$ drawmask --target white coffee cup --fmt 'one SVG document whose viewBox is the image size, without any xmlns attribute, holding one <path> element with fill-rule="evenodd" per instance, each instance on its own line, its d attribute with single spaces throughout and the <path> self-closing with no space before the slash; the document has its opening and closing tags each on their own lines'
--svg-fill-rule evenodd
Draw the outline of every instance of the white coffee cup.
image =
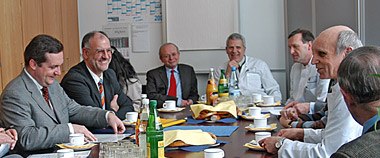
<svg viewBox="0 0 380 158">
<path fill-rule="evenodd" d="M 261 115 L 261 108 L 259 107 L 249 107 L 249 116 L 254 117 L 260 117 Z"/>
<path fill-rule="evenodd" d="M 271 133 L 269 132 L 256 132 L 255 134 L 255 138 L 256 142 L 258 142 L 263 139 L 271 136 Z"/>
<path fill-rule="evenodd" d="M 57 157 L 60 158 L 74 158 L 74 150 L 72 149 L 60 149 L 58 150 L 57 151 Z"/>
<path fill-rule="evenodd" d="M 262 101 L 262 97 L 261 94 L 257 93 L 253 93 L 252 95 L 252 99 L 255 103 L 256 102 Z"/>
<path fill-rule="evenodd" d="M 128 122 L 136 122 L 138 117 L 138 113 L 136 112 L 127 112 L 126 114 L 126 118 Z"/>
<path fill-rule="evenodd" d="M 263 117 L 256 117 L 258 118 L 254 118 L 254 127 L 257 128 L 263 128 L 267 127 L 267 118 Z"/>
<path fill-rule="evenodd" d="M 70 134 L 69 136 L 70 140 L 70 144 L 73 145 L 77 146 L 85 144 L 84 143 L 84 134 L 80 133 L 75 133 L 77 134 Z"/>
<path fill-rule="evenodd" d="M 222 149 L 216 148 L 211 148 L 209 149 L 205 149 L 204 152 L 204 157 L 207 158 L 222 158 L 226 155 L 224 155 L 224 151 Z"/>
<path fill-rule="evenodd" d="M 176 101 L 172 100 L 166 100 L 164 104 L 163 102 L 163 108 L 165 109 L 172 110 L 176 108 Z"/>
<path fill-rule="evenodd" d="M 272 96 L 263 96 L 263 100 L 265 105 L 273 105 L 274 103 L 274 97 Z"/>
</svg>

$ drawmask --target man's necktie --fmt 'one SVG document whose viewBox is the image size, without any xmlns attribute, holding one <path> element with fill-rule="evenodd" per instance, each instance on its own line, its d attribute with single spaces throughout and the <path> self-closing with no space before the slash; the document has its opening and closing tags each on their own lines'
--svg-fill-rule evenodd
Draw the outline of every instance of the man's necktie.
<svg viewBox="0 0 380 158">
<path fill-rule="evenodd" d="M 104 107 L 105 103 L 105 99 L 103 86 L 102 81 L 101 79 L 98 83 L 100 96 L 101 98 L 101 105 L 102 103 L 101 108 L 104 109 L 105 109 L 105 105 Z"/>
<path fill-rule="evenodd" d="M 49 101 L 49 99 L 48 88 L 46 87 L 44 87 L 42 88 L 43 96 L 45 100 L 51 109 L 51 107 Z"/>
<path fill-rule="evenodd" d="M 174 72 L 176 71 L 172 70 L 171 73 L 170 81 L 170 85 L 168 95 L 170 96 L 177 97 L 176 92 L 176 88 L 177 90 L 176 85 L 176 81 L 174 76 Z"/>
</svg>

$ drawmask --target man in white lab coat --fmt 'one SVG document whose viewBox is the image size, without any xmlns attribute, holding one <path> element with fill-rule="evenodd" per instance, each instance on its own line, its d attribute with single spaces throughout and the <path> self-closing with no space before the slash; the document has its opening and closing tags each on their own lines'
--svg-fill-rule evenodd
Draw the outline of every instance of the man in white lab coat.
<svg viewBox="0 0 380 158">
<path fill-rule="evenodd" d="M 233 33 L 227 38 L 226 45 L 226 52 L 230 60 L 219 66 L 215 73 L 216 82 L 219 83 L 220 73 L 221 75 L 221 69 L 226 69 L 225 74 L 228 79 L 232 71 L 232 67 L 237 67 L 237 74 L 239 81 L 239 87 L 242 94 L 243 95 L 249 96 L 253 93 L 259 93 L 263 95 L 267 95 L 274 96 L 275 101 L 280 101 L 282 98 L 279 86 L 277 82 L 273 77 L 267 64 L 262 60 L 251 57 L 245 55 L 246 46 L 245 45 L 245 38 L 241 34 L 237 33 Z"/>
<path fill-rule="evenodd" d="M 316 66 L 311 64 L 312 58 L 312 43 L 314 39 L 313 35 L 310 31 L 302 29 L 297 29 L 289 34 L 288 39 L 288 45 L 291 56 L 292 55 L 294 63 L 291 70 L 290 75 L 290 96 L 285 104 L 286 104 L 285 109 L 292 107 L 296 110 L 298 114 L 308 113 L 312 114 L 321 110 L 324 108 L 327 95 L 328 87 L 330 79 L 320 79 L 317 70 Z M 285 127 L 310 127 L 314 121 L 309 121 L 301 123 L 297 121 L 292 121 L 286 117 L 286 113 L 282 113 L 282 119 L 281 124 Z M 315 115 L 319 117 L 323 117 L 324 112 L 319 115 Z"/>
<path fill-rule="evenodd" d="M 329 93 L 327 98 L 328 114 L 327 123 L 325 129 L 313 129 L 293 128 L 280 130 L 278 136 L 269 137 L 258 142 L 269 153 L 278 153 L 279 157 L 329 157 L 342 145 L 360 136 L 362 131 L 362 126 L 353 119 L 345 103 L 338 83 L 332 86 L 332 93 Z M 337 79 L 337 71 L 341 62 L 350 51 L 363 45 L 357 36 L 356 33 L 346 26 L 334 26 L 327 29 L 320 34 L 314 42 L 312 49 L 313 49 L 313 55 L 312 64 L 315 64 L 320 74 L 320 79 Z"/>
</svg>

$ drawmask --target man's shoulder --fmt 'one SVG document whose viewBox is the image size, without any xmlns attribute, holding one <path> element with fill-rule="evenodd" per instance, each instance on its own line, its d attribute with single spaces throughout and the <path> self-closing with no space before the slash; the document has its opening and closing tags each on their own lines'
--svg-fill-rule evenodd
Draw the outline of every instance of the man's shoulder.
<svg viewBox="0 0 380 158">
<path fill-rule="evenodd" d="M 178 68 L 179 67 L 182 69 L 195 69 L 191 66 L 186 64 L 178 64 Z"/>
<path fill-rule="evenodd" d="M 70 68 L 70 69 L 65 75 L 62 80 L 62 83 L 66 82 L 68 80 L 83 78 L 83 77 L 86 78 L 88 72 L 85 71 L 87 71 L 85 66 L 83 66 L 82 62 L 78 64 Z"/>
<path fill-rule="evenodd" d="M 148 71 L 147 74 L 157 73 L 163 70 L 165 71 L 165 70 L 164 66 L 160 66 L 155 68 L 154 68 Z"/>
<path fill-rule="evenodd" d="M 376 155 L 376 156 L 380 155 L 380 150 L 378 150 L 380 147 L 380 143 L 378 143 L 380 140 L 380 130 L 376 131 L 369 132 L 354 140 L 348 143 L 343 145 L 337 152 L 339 153 L 343 153 L 347 155 L 351 155 L 353 157 L 357 157 L 361 155 L 363 156 L 364 155 L 371 156 L 369 157 Z"/>
</svg>

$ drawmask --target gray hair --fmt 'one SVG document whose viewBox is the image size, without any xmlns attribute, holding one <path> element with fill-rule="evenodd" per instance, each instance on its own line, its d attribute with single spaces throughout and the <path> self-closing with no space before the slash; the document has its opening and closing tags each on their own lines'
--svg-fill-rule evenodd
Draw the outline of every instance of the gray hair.
<svg viewBox="0 0 380 158">
<path fill-rule="evenodd" d="M 341 31 L 338 36 L 338 39 L 336 45 L 336 55 L 338 55 L 344 50 L 348 47 L 352 47 L 354 49 L 358 48 L 362 46 L 363 46 L 361 41 L 355 32 L 348 30 L 344 30 L 346 31 Z"/>
<path fill-rule="evenodd" d="M 176 44 L 169 42 L 168 43 L 164 43 L 164 44 L 160 46 L 159 51 L 159 55 L 161 58 L 161 51 L 162 47 L 169 45 L 171 45 L 175 47 L 177 51 L 178 52 L 179 52 L 179 48 Z"/>
<path fill-rule="evenodd" d="M 374 46 L 365 46 L 354 50 L 342 61 L 338 70 L 338 75 L 337 79 L 341 88 L 348 93 L 353 96 L 354 100 L 357 104 L 364 104 L 372 102 L 380 99 L 380 78 L 372 75 L 373 74 L 378 74 L 380 71 L 380 47 Z"/>
<path fill-rule="evenodd" d="M 228 46 L 228 41 L 231 40 L 242 40 L 242 42 L 245 49 L 246 45 L 246 44 L 244 36 L 238 33 L 233 33 L 230 35 L 229 36 L 226 41 L 226 46 Z"/>
<path fill-rule="evenodd" d="M 95 36 L 96 33 L 100 33 L 102 34 L 107 38 L 108 38 L 107 34 L 105 32 L 101 31 L 92 31 L 88 33 L 83 37 L 82 41 L 81 48 L 90 48 L 90 44 L 88 43 L 90 43 L 90 39 Z"/>
</svg>

